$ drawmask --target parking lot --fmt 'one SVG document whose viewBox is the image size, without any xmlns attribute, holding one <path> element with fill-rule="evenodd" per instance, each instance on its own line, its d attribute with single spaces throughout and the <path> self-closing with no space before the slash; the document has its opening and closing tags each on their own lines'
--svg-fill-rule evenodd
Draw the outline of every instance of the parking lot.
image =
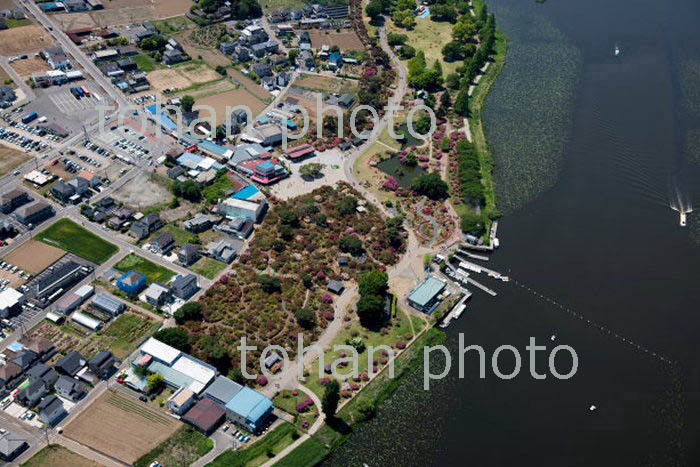
<svg viewBox="0 0 700 467">
<path fill-rule="evenodd" d="M 61 86 L 58 91 L 50 94 L 49 98 L 60 111 L 66 114 L 69 114 L 95 108 L 100 102 L 94 95 L 94 90 L 89 86 L 85 86 L 90 92 L 92 96 L 78 99 L 70 92 L 70 88 L 66 86 Z"/>
</svg>

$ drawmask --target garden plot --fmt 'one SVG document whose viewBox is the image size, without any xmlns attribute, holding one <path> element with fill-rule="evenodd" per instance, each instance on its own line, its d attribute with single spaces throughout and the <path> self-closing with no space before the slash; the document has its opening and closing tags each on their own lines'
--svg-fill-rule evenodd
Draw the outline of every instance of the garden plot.
<svg viewBox="0 0 700 467">
<path fill-rule="evenodd" d="M 310 33 L 312 43 L 315 48 L 320 49 L 321 45 L 338 46 L 342 51 L 355 50 L 364 50 L 364 46 L 356 33 L 352 30 L 337 32 L 334 30 L 312 30 Z"/>
<path fill-rule="evenodd" d="M 262 112 L 266 107 L 265 103 L 245 89 L 240 88 L 219 94 L 211 95 L 204 98 L 197 99 L 196 104 L 209 106 L 213 108 L 215 112 L 216 120 L 216 125 L 223 124 L 226 120 L 227 116 L 226 109 L 227 106 L 232 108 L 236 106 L 243 105 L 250 109 L 254 117 Z M 206 111 L 202 111 L 200 118 L 208 118 L 209 116 Z"/>
<path fill-rule="evenodd" d="M 20 76 L 24 80 L 29 79 L 33 74 L 47 71 L 51 69 L 47 62 L 39 57 L 31 55 L 26 59 L 18 60 L 12 63 L 11 66 Z"/>
<path fill-rule="evenodd" d="M 186 63 L 179 66 L 168 69 L 156 70 L 147 74 L 152 86 L 154 92 L 161 92 L 167 88 L 181 90 L 189 88 L 195 85 L 221 79 L 222 77 L 212 69 L 201 63 L 192 62 L 194 63 Z"/>
<path fill-rule="evenodd" d="M 182 423 L 160 412 L 150 408 L 145 404 L 114 391 L 108 390 L 64 428 L 64 435 L 76 441 L 127 463 L 132 463 L 164 441 L 182 426 Z"/>
</svg>

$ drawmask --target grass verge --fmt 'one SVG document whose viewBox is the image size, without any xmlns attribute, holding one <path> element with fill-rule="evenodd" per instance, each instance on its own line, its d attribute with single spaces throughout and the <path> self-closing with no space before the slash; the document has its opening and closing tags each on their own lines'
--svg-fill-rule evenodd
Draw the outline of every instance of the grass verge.
<svg viewBox="0 0 700 467">
<path fill-rule="evenodd" d="M 157 447 L 134 462 L 134 467 L 148 467 L 152 462 L 157 461 L 163 465 L 188 465 L 205 455 L 213 449 L 213 441 L 209 438 L 196 431 L 191 426 L 184 426 Z"/>
<path fill-rule="evenodd" d="M 135 270 L 145 275 L 149 284 L 153 282 L 166 283 L 176 275 L 176 273 L 166 268 L 156 264 L 138 255 L 131 253 L 124 258 L 115 265 L 114 268 L 120 271 L 125 272 Z"/>
<path fill-rule="evenodd" d="M 264 437 L 247 448 L 240 450 L 228 450 L 221 454 L 212 462 L 208 464 L 208 467 L 241 467 L 245 466 L 250 467 L 261 465 L 268 461 L 293 442 L 293 436 L 296 430 L 293 426 L 285 422 L 273 430 Z"/>
<path fill-rule="evenodd" d="M 225 263 L 211 259 L 212 258 L 202 257 L 190 268 L 192 271 L 208 279 L 214 279 L 225 269 L 227 265 Z"/>
</svg>

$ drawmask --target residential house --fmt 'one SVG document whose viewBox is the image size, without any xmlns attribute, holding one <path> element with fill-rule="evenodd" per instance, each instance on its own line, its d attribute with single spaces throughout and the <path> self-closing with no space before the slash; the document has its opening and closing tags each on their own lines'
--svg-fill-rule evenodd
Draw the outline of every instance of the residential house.
<svg viewBox="0 0 700 467">
<path fill-rule="evenodd" d="M 160 284 L 154 282 L 148 287 L 144 293 L 145 299 L 147 303 L 155 307 L 159 307 L 165 304 L 171 298 L 170 289 Z"/>
<path fill-rule="evenodd" d="M 29 447 L 29 446 L 25 439 L 13 434 L 13 433 L 5 431 L 4 433 L 0 434 L 0 459 L 7 462 L 14 460 L 20 454 Z"/>
<path fill-rule="evenodd" d="M 190 389 L 185 387 L 181 387 L 176 391 L 173 394 L 167 401 L 167 408 L 173 413 L 177 415 L 183 415 L 194 403 L 196 401 L 194 392 Z"/>
<path fill-rule="evenodd" d="M 241 32 L 240 39 L 245 42 L 251 45 L 267 41 L 268 39 L 268 35 L 262 26 L 255 25 L 251 25 L 244 28 Z"/>
<path fill-rule="evenodd" d="M 207 254 L 212 258 L 225 263 L 229 264 L 234 260 L 237 255 L 236 246 L 232 243 L 222 239 L 216 242 L 214 242 L 208 247 Z"/>
<path fill-rule="evenodd" d="M 124 275 L 117 279 L 117 285 L 119 289 L 127 293 L 132 294 L 136 294 L 142 290 L 146 285 L 147 280 L 145 275 L 135 270 L 131 270 L 124 274 Z"/>
<path fill-rule="evenodd" d="M 162 255 L 166 255 L 177 245 L 173 236 L 170 232 L 162 232 L 151 244 L 151 248 L 157 253 Z"/>
<path fill-rule="evenodd" d="M 216 218 L 212 216 L 198 213 L 194 218 L 187 220 L 183 223 L 185 229 L 191 232 L 196 233 L 200 233 L 209 230 L 216 223 Z"/>
<path fill-rule="evenodd" d="M 289 62 L 288 57 L 284 55 L 280 54 L 274 54 L 270 56 L 270 64 L 273 66 L 284 66 L 288 64 Z"/>
<path fill-rule="evenodd" d="M 61 400 L 55 395 L 50 395 L 43 400 L 37 407 L 40 412 L 40 419 L 47 425 L 54 426 L 67 415 L 67 411 L 65 409 Z"/>
<path fill-rule="evenodd" d="M 264 63 L 256 63 L 251 66 L 252 72 L 256 74 L 261 79 L 268 76 L 272 76 L 272 69 L 268 64 Z"/>
<path fill-rule="evenodd" d="M 137 70 L 139 68 L 137 63 L 132 59 L 127 57 L 128 58 L 123 58 L 116 61 L 117 66 L 125 72 L 129 72 Z"/>
<path fill-rule="evenodd" d="M 287 72 L 283 71 L 282 71 L 277 75 L 276 80 L 276 85 L 281 88 L 283 88 L 287 86 L 291 81 L 291 74 Z"/>
<path fill-rule="evenodd" d="M 45 49 L 42 53 L 48 64 L 55 70 L 61 70 L 65 71 L 71 66 L 70 62 L 62 47 L 57 45 Z"/>
<path fill-rule="evenodd" d="M 185 61 L 187 57 L 181 50 L 173 48 L 166 51 L 162 54 L 163 62 L 169 65 L 179 63 Z"/>
<path fill-rule="evenodd" d="M 6 214 L 10 213 L 19 207 L 32 201 L 27 192 L 16 188 L 0 194 L 0 212 Z"/>
<path fill-rule="evenodd" d="M 197 277 L 193 274 L 189 274 L 184 276 L 179 276 L 172 284 L 172 291 L 173 295 L 181 299 L 186 300 L 190 298 L 195 293 L 199 290 L 199 286 L 197 282 Z"/>
<path fill-rule="evenodd" d="M 88 367 L 90 371 L 101 379 L 107 379 L 112 371 L 116 360 L 110 351 L 104 350 L 99 351 L 95 357 L 88 361 Z"/>
<path fill-rule="evenodd" d="M 13 89 L 6 85 L 0 85 L 0 108 L 4 109 L 9 107 L 13 104 L 16 99 L 16 95 Z"/>
<path fill-rule="evenodd" d="M 15 216 L 18 221 L 25 225 L 41 223 L 40 222 L 53 216 L 54 214 L 54 210 L 49 204 L 42 201 L 38 201 L 21 207 L 15 211 Z"/>
<path fill-rule="evenodd" d="M 89 181 L 82 177 L 78 177 L 71 179 L 67 184 L 72 187 L 77 195 L 82 196 L 89 191 L 90 185 Z"/>
<path fill-rule="evenodd" d="M 250 49 L 245 47 L 237 46 L 233 52 L 232 58 L 240 62 L 246 62 L 251 60 L 252 58 L 250 53 Z"/>
<path fill-rule="evenodd" d="M 342 55 L 338 52 L 334 52 L 330 54 L 328 61 L 328 65 L 329 69 L 333 70 L 337 70 L 341 68 L 342 66 Z"/>
<path fill-rule="evenodd" d="M 313 52 L 310 50 L 301 50 L 298 58 L 299 62 L 304 68 L 309 69 L 314 68 L 314 61 Z"/>
<path fill-rule="evenodd" d="M 178 260 L 182 265 L 187 266 L 194 264 L 200 257 L 199 250 L 194 244 L 188 243 L 182 246 L 177 254 Z"/>
<path fill-rule="evenodd" d="M 38 404 L 41 399 L 49 393 L 49 388 L 43 380 L 37 379 L 21 390 L 15 396 L 18 403 L 27 408 L 32 408 Z"/>
<path fill-rule="evenodd" d="M 39 360 L 39 356 L 36 352 L 26 349 L 24 349 L 17 353 L 12 362 L 19 366 L 23 370 L 21 371 L 26 371 L 30 366 Z"/>
<path fill-rule="evenodd" d="M 63 203 L 68 203 L 71 197 L 72 197 L 76 194 L 74 187 L 70 185 L 64 181 L 59 181 L 51 187 L 50 191 L 53 196 L 59 201 Z"/>
<path fill-rule="evenodd" d="M 62 374 L 70 377 L 74 377 L 87 363 L 86 359 L 79 353 L 74 351 L 71 351 L 64 357 L 57 362 L 54 367 L 58 372 Z"/>
<path fill-rule="evenodd" d="M 51 388 L 55 384 L 59 377 L 59 376 L 55 369 L 45 364 L 40 362 L 31 367 L 26 373 L 28 379 L 32 382 L 39 380 L 43 381 L 47 387 Z"/>
<path fill-rule="evenodd" d="M 229 55 L 233 53 L 236 47 L 236 42 L 226 41 L 228 42 L 222 42 L 219 47 L 220 51 L 224 54 Z"/>
<path fill-rule="evenodd" d="M 172 179 L 175 180 L 186 173 L 185 169 L 181 166 L 177 166 L 171 168 L 167 170 L 167 176 Z"/>
<path fill-rule="evenodd" d="M 76 379 L 63 375 L 61 375 L 56 382 L 54 387 L 58 395 L 73 402 L 76 402 L 82 398 L 86 393 L 86 392 L 82 383 Z"/>
<path fill-rule="evenodd" d="M 0 365 L 0 390 L 10 387 L 22 374 L 22 368 L 16 364 L 12 362 L 8 362 L 3 365 Z"/>
</svg>

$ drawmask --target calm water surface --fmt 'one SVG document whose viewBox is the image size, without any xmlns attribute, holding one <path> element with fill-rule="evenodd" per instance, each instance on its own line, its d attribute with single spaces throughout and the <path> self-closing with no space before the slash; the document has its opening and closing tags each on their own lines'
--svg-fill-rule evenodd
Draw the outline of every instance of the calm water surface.
<svg viewBox="0 0 700 467">
<path fill-rule="evenodd" d="M 457 354 L 457 333 L 464 333 L 468 343 L 479 344 L 491 352 L 502 343 L 519 347 L 524 358 L 520 376 L 510 381 L 497 380 L 490 371 L 482 381 L 472 360 L 467 366 L 467 378 L 458 380 L 456 371 L 423 393 L 421 374 L 404 384 L 380 409 L 377 419 L 363 426 L 326 464 L 341 465 L 610 466 L 700 466 L 700 386 L 699 355 L 700 317 L 698 307 L 700 246 L 694 237 L 699 222 L 691 215 L 689 228 L 680 229 L 678 214 L 669 207 L 680 199 L 687 205 L 700 196 L 699 156 L 693 137 L 700 129 L 700 2 L 689 0 L 581 1 L 550 0 L 540 5 L 531 0 L 500 0 L 488 2 L 512 45 L 505 72 L 489 98 L 485 119 L 495 154 L 499 196 L 510 201 L 499 234 L 502 246 L 489 265 L 516 279 L 508 284 L 482 279 L 500 293 L 495 299 L 476 292 L 468 311 L 449 331 L 449 347 Z M 530 335 L 543 345 L 569 344 L 578 352 L 579 372 L 569 381 L 530 379 L 525 349 Z M 547 93 L 562 93 L 546 113 L 523 124 L 531 141 L 541 141 L 548 166 L 539 168 L 509 130 L 513 118 L 538 107 L 534 99 L 547 99 Z M 539 372 L 546 371 L 547 353 L 536 361 Z M 616 43 L 623 51 L 619 58 L 611 56 Z M 545 57 L 541 66 L 534 58 Z"/>
</svg>

